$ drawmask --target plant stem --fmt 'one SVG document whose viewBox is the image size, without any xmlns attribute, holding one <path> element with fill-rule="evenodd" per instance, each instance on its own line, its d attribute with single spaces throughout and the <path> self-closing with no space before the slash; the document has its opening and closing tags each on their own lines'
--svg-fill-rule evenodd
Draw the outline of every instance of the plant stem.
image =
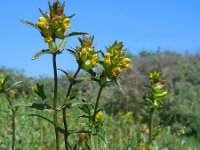
<svg viewBox="0 0 200 150">
<path fill-rule="evenodd" d="M 59 132 L 57 128 L 58 127 L 57 116 L 57 110 L 56 112 L 57 104 L 57 96 L 58 86 L 57 75 L 57 71 L 56 58 L 56 54 L 53 54 L 53 63 L 54 79 L 54 91 L 53 104 L 53 108 L 54 112 L 53 116 L 54 124 L 56 139 L 56 150 L 60 150 L 59 141 Z"/>
<path fill-rule="evenodd" d="M 66 108 L 63 108 L 63 121 L 66 135 L 65 133 L 64 135 L 65 145 L 65 149 L 68 150 L 68 128 L 67 119 L 66 112 Z M 67 91 L 66 98 L 69 97 L 73 86 L 73 84 L 71 81 Z M 81 69 L 81 67 L 79 66 L 73 77 L 75 79 L 76 79 L 78 74 Z"/>
<path fill-rule="evenodd" d="M 93 116 L 92 121 L 95 122 L 95 118 L 96 116 L 99 103 L 100 96 L 103 89 L 103 86 L 101 86 L 97 97 L 95 106 L 94 111 L 94 112 Z"/>
<path fill-rule="evenodd" d="M 153 143 L 152 142 L 153 128 L 153 115 L 154 111 L 152 109 L 149 114 L 149 144 Z"/>
<path fill-rule="evenodd" d="M 16 115 L 16 111 L 12 108 L 11 108 L 12 116 L 12 148 L 10 149 L 14 150 L 15 148 L 15 141 L 16 133 L 15 135 L 16 125 L 15 121 Z M 10 106 L 8 107 L 12 107 L 12 103 L 8 95 L 6 93 L 6 97 L 8 101 L 9 105 Z"/>
</svg>

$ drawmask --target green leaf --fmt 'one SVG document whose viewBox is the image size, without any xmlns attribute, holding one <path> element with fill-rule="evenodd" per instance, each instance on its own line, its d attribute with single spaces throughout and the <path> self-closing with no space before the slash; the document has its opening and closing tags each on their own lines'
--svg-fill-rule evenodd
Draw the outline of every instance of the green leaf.
<svg viewBox="0 0 200 150">
<path fill-rule="evenodd" d="M 72 14 L 72 15 L 66 17 L 70 18 L 74 17 L 76 14 Z"/>
<path fill-rule="evenodd" d="M 72 100 L 78 95 L 78 90 L 73 90 L 70 95 L 69 99 Z"/>
<path fill-rule="evenodd" d="M 96 72 L 91 69 L 87 71 L 91 77 L 96 77 Z"/>
<path fill-rule="evenodd" d="M 79 108 L 84 112 L 90 116 L 91 115 L 91 111 L 88 104 L 85 104 L 80 107 Z"/>
<path fill-rule="evenodd" d="M 53 108 L 49 105 L 44 103 L 32 103 L 31 105 L 27 105 L 27 107 L 33 108 L 38 110 L 51 109 Z"/>
<path fill-rule="evenodd" d="M 22 83 L 24 81 L 21 81 L 17 82 L 10 86 L 12 87 L 9 88 L 12 88 Z"/>
<path fill-rule="evenodd" d="M 38 8 L 41 14 L 46 18 L 50 17 L 45 13 L 39 8 Z"/>
<path fill-rule="evenodd" d="M 75 79 L 67 72 L 62 69 L 57 69 L 59 70 L 65 74 L 69 81 L 73 83 L 74 84 L 75 83 Z"/>
<path fill-rule="evenodd" d="M 32 60 L 34 60 L 40 57 L 41 55 L 46 54 L 51 54 L 49 49 L 44 49 L 40 51 L 35 54 L 32 58 Z"/>
<path fill-rule="evenodd" d="M 90 116 L 86 115 L 83 115 L 79 116 L 79 118 L 90 118 Z"/>
<path fill-rule="evenodd" d="M 97 136 L 103 140 L 105 142 L 107 141 L 102 137 L 104 136 L 99 135 L 101 134 L 96 133 L 92 133 L 93 136 Z"/>
<path fill-rule="evenodd" d="M 44 93 L 44 88 L 43 83 L 41 86 L 38 82 L 37 85 L 37 89 L 33 91 L 38 95 L 38 96 L 42 98 L 42 100 L 45 100 L 46 98 L 45 91 Z"/>
<path fill-rule="evenodd" d="M 74 50 L 68 49 L 65 50 L 69 51 L 72 55 L 76 55 L 77 54 Z"/>
<path fill-rule="evenodd" d="M 62 39 L 58 45 L 58 50 L 61 54 L 63 52 L 66 42 L 66 38 L 63 39 L 63 41 Z"/>
<path fill-rule="evenodd" d="M 88 33 L 84 32 L 72 32 L 68 34 L 67 37 L 75 36 L 84 35 L 88 35 Z"/>
<path fill-rule="evenodd" d="M 102 50 L 99 50 L 96 52 L 101 54 L 104 59 L 105 57 L 105 55 Z"/>
<path fill-rule="evenodd" d="M 39 117 L 47 121 L 53 125 L 55 125 L 53 121 L 46 117 L 36 114 L 30 114 L 27 116 L 34 116 Z M 65 130 L 62 128 L 58 126 L 57 127 L 58 131 L 61 133 L 66 134 Z"/>
<path fill-rule="evenodd" d="M 35 28 L 36 29 L 40 32 L 41 32 L 41 29 L 33 23 L 29 21 L 25 20 L 21 19 L 23 20 L 20 20 L 21 22 L 26 24 L 30 26 Z"/>
</svg>

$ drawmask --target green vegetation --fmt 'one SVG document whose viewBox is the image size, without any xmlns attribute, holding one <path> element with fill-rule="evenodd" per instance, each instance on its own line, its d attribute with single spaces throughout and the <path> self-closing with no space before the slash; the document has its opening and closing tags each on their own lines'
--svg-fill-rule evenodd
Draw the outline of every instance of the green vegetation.
<svg viewBox="0 0 200 150">
<path fill-rule="evenodd" d="M 41 15 L 36 23 L 25 20 L 20 20 L 24 23 L 38 30 L 47 46 L 49 47 L 38 52 L 32 57 L 33 61 L 43 55 L 49 55 L 52 59 L 52 66 L 53 78 L 33 78 L 27 77 L 19 72 L 3 68 L 0 71 L 0 118 L 1 124 L 0 133 L 0 149 L 24 150 L 27 149 L 50 149 L 81 150 L 85 149 L 89 150 L 106 149 L 110 150 L 117 149 L 150 150 L 165 149 L 196 149 L 200 147 L 199 143 L 200 135 L 198 131 L 200 127 L 199 114 L 200 76 L 198 75 L 200 71 L 200 56 L 187 54 L 183 55 L 167 51 L 163 53 L 158 52 L 154 53 L 142 51 L 139 56 L 133 56 L 130 54 L 126 54 L 127 49 L 124 48 L 123 42 L 116 41 L 104 50 L 97 50 L 93 43 L 94 41 L 94 36 L 90 36 L 84 32 L 70 32 L 71 27 L 70 22 L 74 14 L 67 16 L 64 12 L 65 4 L 58 1 L 60 0 L 56 0 L 51 4 L 49 1 L 49 12 L 44 12 L 39 8 Z M 77 63 L 77 71 L 69 73 L 57 66 L 57 56 L 65 52 L 69 52 L 69 56 L 73 56 Z M 79 44 L 75 48 L 65 49 L 68 39 L 72 36 L 80 36 L 81 34 L 84 38 L 78 38 Z M 64 76 L 58 77 L 57 71 L 63 72 Z"/>
<path fill-rule="evenodd" d="M 171 150 L 182 149 L 187 149 L 198 150 L 200 146 L 200 115 L 200 102 L 199 98 L 200 94 L 200 55 L 196 54 L 179 54 L 169 51 L 161 53 L 159 52 L 153 53 L 143 52 L 138 56 L 132 56 L 132 67 L 120 74 L 121 89 L 117 88 L 115 84 L 111 84 L 102 91 L 102 95 L 100 103 L 100 108 L 105 108 L 103 111 L 103 127 L 100 132 L 105 141 L 96 139 L 95 135 L 91 140 L 83 134 L 75 134 L 69 137 L 69 141 L 73 143 L 82 143 L 84 150 L 84 141 L 88 142 L 92 149 L 141 149 L 147 149 L 146 143 L 148 143 L 148 135 L 149 131 L 148 126 L 148 113 L 142 102 L 142 97 L 145 92 L 145 86 L 148 82 L 147 76 L 152 69 L 157 65 L 161 71 L 161 75 L 166 79 L 166 86 L 168 93 L 163 104 L 163 108 L 159 112 L 155 112 L 154 117 L 155 121 L 154 126 L 155 139 L 153 139 L 153 149 L 167 149 Z M 22 81 L 22 83 L 15 86 L 16 93 L 12 99 L 12 104 L 18 108 L 16 115 L 16 149 L 54 149 L 55 145 L 52 125 L 41 118 L 28 116 L 31 114 L 38 114 L 52 117 L 53 113 L 47 109 L 43 111 L 31 108 L 33 103 L 41 103 L 41 100 L 32 90 L 31 86 L 38 82 L 44 84 L 44 87 L 52 87 L 53 82 L 53 78 L 48 77 L 38 78 L 26 77 L 23 73 L 5 68 L 1 68 L 0 72 L 10 77 L 9 85 L 15 82 Z M 0 133 L 0 149 L 11 149 L 12 125 L 12 109 L 9 109 L 7 99 L 2 93 L 0 96 L 0 120 L 1 124 Z M 98 85 L 91 81 L 84 81 L 73 87 L 77 89 L 79 97 L 74 100 L 80 103 L 84 101 L 88 103 L 94 103 L 98 90 Z M 67 115 L 69 123 L 69 129 L 80 129 L 85 127 L 85 119 L 77 117 L 82 115 L 82 111 L 77 106 L 73 106 Z M 59 84 L 58 97 L 64 94 L 67 88 L 70 83 L 65 80 L 66 76 L 58 77 Z M 45 88 L 46 95 L 51 97 L 53 89 L 49 88 Z M 58 122 L 62 127 L 62 115 L 58 115 Z M 64 140 L 62 136 L 60 146 L 64 147 Z M 83 73 L 78 76 L 81 78 L 88 76 Z M 62 100 L 58 99 L 58 106 L 62 104 Z"/>
</svg>

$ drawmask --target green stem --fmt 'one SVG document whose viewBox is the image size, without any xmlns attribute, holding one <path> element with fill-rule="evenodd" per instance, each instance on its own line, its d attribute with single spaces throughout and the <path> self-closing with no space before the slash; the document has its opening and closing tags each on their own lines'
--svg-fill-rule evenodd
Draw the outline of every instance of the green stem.
<svg viewBox="0 0 200 150">
<path fill-rule="evenodd" d="M 12 148 L 10 149 L 14 150 L 15 148 L 15 141 L 16 133 L 15 132 L 16 128 L 16 124 L 15 120 L 16 116 L 16 112 L 12 107 L 12 103 L 8 95 L 6 93 L 6 97 L 8 101 L 9 105 L 10 108 L 11 106 L 12 118 Z"/>
<path fill-rule="evenodd" d="M 66 134 L 64 134 L 65 148 L 67 150 L 68 150 L 68 146 L 69 148 L 68 143 L 68 128 L 67 119 L 66 112 L 66 108 L 64 108 L 63 111 L 63 120 L 65 131 Z M 70 84 L 67 91 L 66 98 L 69 97 L 73 86 L 73 82 L 70 82 Z M 73 77 L 75 79 L 76 79 L 78 74 L 81 69 L 81 67 L 79 66 Z"/>
<path fill-rule="evenodd" d="M 96 116 L 99 103 L 100 96 L 103 89 L 103 86 L 101 86 L 97 97 L 95 106 L 94 111 L 94 112 L 93 116 L 92 121 L 95 122 L 95 118 Z"/>
<path fill-rule="evenodd" d="M 59 132 L 57 126 L 58 128 L 57 115 L 57 110 L 56 112 L 57 104 L 57 96 L 58 86 L 57 71 L 56 58 L 56 54 L 53 54 L 53 63 L 54 79 L 54 91 L 53 104 L 53 108 L 54 112 L 53 116 L 54 124 L 56 139 L 56 150 L 60 150 L 59 141 Z"/>
<path fill-rule="evenodd" d="M 154 111 L 152 109 L 149 114 L 149 144 L 153 143 L 152 142 L 153 128 L 153 115 Z"/>
</svg>

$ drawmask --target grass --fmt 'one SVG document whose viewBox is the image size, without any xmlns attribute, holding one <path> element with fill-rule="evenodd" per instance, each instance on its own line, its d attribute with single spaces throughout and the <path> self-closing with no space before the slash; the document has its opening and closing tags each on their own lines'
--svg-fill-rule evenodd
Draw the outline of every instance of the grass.
<svg viewBox="0 0 200 150">
<path fill-rule="evenodd" d="M 114 116 L 104 114 L 103 121 L 104 119 L 104 127 L 101 131 L 101 134 L 106 141 L 95 139 L 96 137 L 91 138 L 88 142 L 92 149 L 109 150 L 119 150 L 123 149 L 136 150 L 142 149 L 142 148 L 148 140 L 148 136 L 147 134 L 148 130 L 145 126 L 144 121 L 141 116 L 135 116 L 131 112 L 127 113 L 118 113 L 118 115 Z M 28 116 L 28 114 L 35 114 L 35 113 L 45 115 L 50 117 L 54 114 L 48 111 L 44 112 L 39 111 L 31 108 L 22 107 L 18 110 L 16 121 L 17 125 L 16 136 L 16 150 L 27 150 L 25 149 L 34 150 L 39 149 L 43 150 L 48 149 L 55 149 L 54 134 L 53 135 L 54 127 L 42 119 L 41 118 L 33 117 Z M 193 150 L 197 150 L 200 146 L 199 141 L 193 137 L 179 136 L 173 132 L 169 126 L 162 128 L 161 132 L 153 142 L 154 146 L 161 150 L 170 150 L 183 149 L 187 150 L 189 146 Z M 10 117 L 11 112 L 7 112 L 7 104 L 5 99 L 1 97 L 0 100 L 0 106 L 1 111 L 0 120 L 1 124 L 0 133 L 0 149 L 5 150 L 10 148 L 11 144 L 11 115 Z M 84 120 L 73 116 L 79 116 L 82 112 L 77 110 L 76 106 L 69 111 L 67 118 L 68 117 L 70 123 L 69 126 L 69 130 L 75 127 L 80 128 L 84 128 L 85 125 Z M 69 141 L 72 143 L 76 143 L 79 139 L 79 134 L 75 134 L 72 136 L 70 136 Z M 30 102 L 32 99 L 19 98 L 14 102 L 19 103 Z M 58 113 L 58 124 L 62 126 L 62 113 Z M 61 148 L 64 148 L 64 142 L 60 143 Z M 60 135 L 61 141 L 64 141 L 63 136 Z M 1 110 L 6 110 L 4 112 Z"/>
</svg>

